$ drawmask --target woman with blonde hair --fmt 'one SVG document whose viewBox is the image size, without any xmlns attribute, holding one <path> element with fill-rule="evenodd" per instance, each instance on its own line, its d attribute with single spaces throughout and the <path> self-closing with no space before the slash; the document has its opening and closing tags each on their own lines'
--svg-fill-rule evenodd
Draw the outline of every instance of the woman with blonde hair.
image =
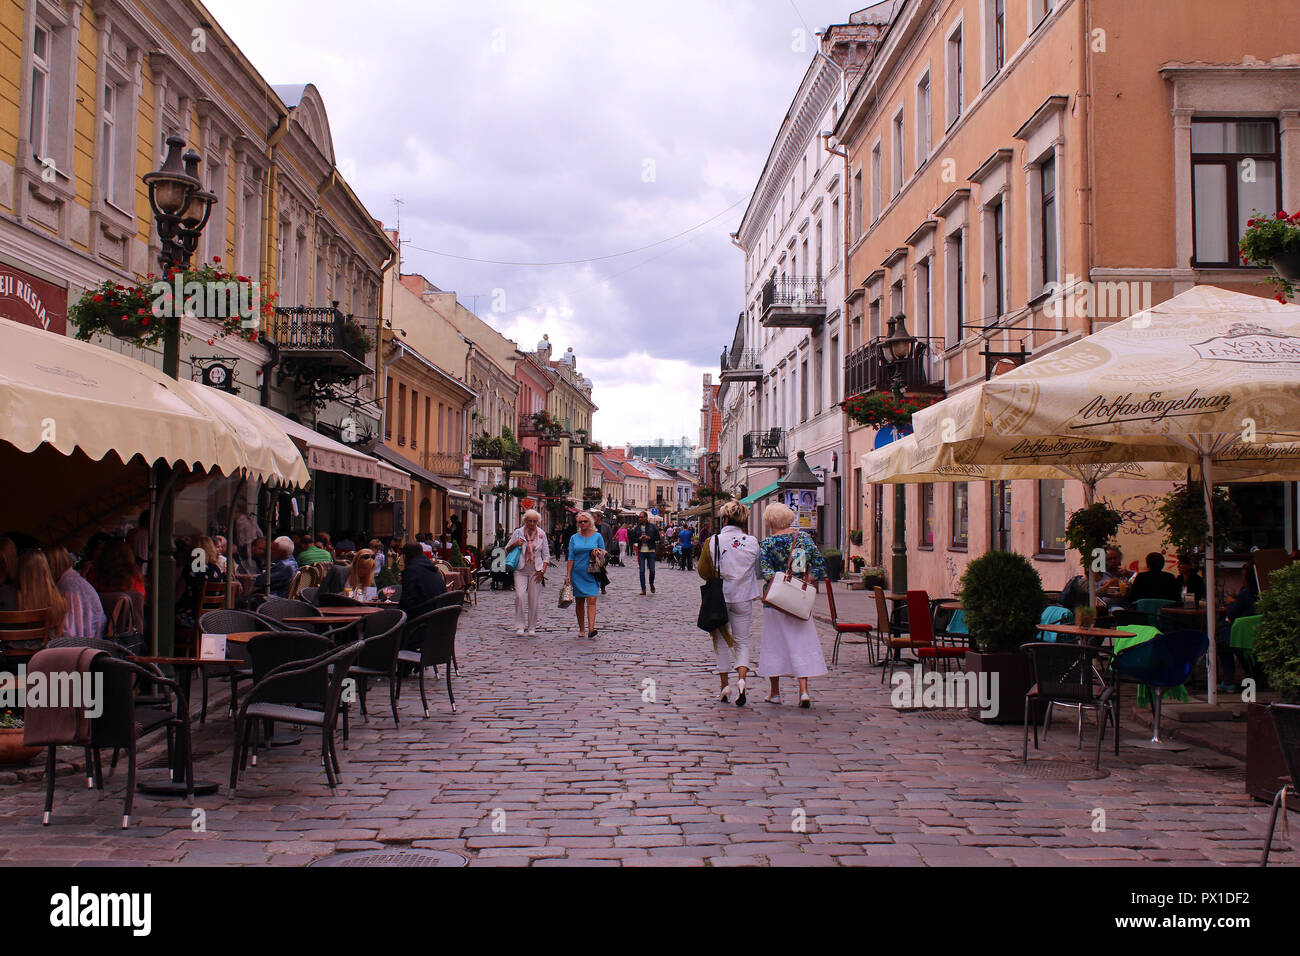
<svg viewBox="0 0 1300 956">
<path fill-rule="evenodd" d="M 107 621 L 101 598 L 92 585 L 74 568 L 71 553 L 64 547 L 58 546 L 50 549 L 47 557 L 51 575 L 59 591 L 67 602 L 67 609 L 63 630 L 64 635 L 99 638 L 104 636 Z"/>
<path fill-rule="evenodd" d="M 356 552 L 351 563 L 344 590 L 344 594 L 355 599 L 365 599 L 369 590 L 377 587 L 375 579 L 376 562 L 374 552 L 367 548 Z"/>
<path fill-rule="evenodd" d="M 726 703 L 730 700 L 729 676 L 733 663 L 738 674 L 735 696 L 736 706 L 744 706 L 747 701 L 746 683 L 750 664 L 749 642 L 754 602 L 761 594 L 758 573 L 759 541 L 745 532 L 750 510 L 739 501 L 730 500 L 719 509 L 719 518 L 724 523 L 720 531 L 703 542 L 697 567 L 700 576 L 704 581 L 720 576 L 728 614 L 728 624 L 712 634 L 721 688 L 721 702 Z"/>
<path fill-rule="evenodd" d="M 523 514 L 523 524 L 512 533 L 507 542 L 505 553 L 507 557 L 517 549 L 522 549 L 514 573 L 514 586 L 516 602 L 516 636 L 537 637 L 536 629 L 539 615 L 540 592 L 545 571 L 552 559 L 547 536 L 540 528 L 541 514 L 532 508 Z"/>
<path fill-rule="evenodd" d="M 763 614 L 762 644 L 759 671 L 770 680 L 771 691 L 767 703 L 781 704 L 779 680 L 783 676 L 797 677 L 800 694 L 800 707 L 809 708 L 812 702 L 808 692 L 808 679 L 827 674 L 824 655 L 813 620 L 800 618 L 765 603 Z M 793 528 L 795 513 L 783 503 L 767 506 L 763 516 L 769 534 L 760 547 L 759 574 L 769 583 L 777 572 L 784 572 L 789 566 L 792 579 L 802 577 L 805 583 L 815 587 L 815 581 L 827 578 L 824 560 L 811 535 Z"/>
<path fill-rule="evenodd" d="M 18 560 L 18 573 L 17 610 L 46 610 L 45 620 L 51 637 L 63 636 L 67 611 L 67 602 L 55 584 L 45 555 L 39 550 L 24 552 Z"/>
<path fill-rule="evenodd" d="M 596 529 L 593 516 L 584 510 L 577 515 L 577 531 L 569 540 L 565 581 L 572 585 L 575 601 L 575 610 L 580 638 L 596 637 L 596 599 L 600 592 L 600 585 L 595 573 L 589 570 L 592 560 L 602 563 L 607 556 L 606 545 L 602 535 Z"/>
</svg>

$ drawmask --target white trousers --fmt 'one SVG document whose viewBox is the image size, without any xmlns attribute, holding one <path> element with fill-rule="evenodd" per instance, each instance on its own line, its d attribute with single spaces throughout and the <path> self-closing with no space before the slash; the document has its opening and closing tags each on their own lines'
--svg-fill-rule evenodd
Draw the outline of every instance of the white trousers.
<svg viewBox="0 0 1300 956">
<path fill-rule="evenodd" d="M 516 571 L 514 575 L 516 602 L 515 629 L 532 631 L 536 629 L 539 617 L 539 602 L 542 585 L 536 578 L 534 571 Z M 525 601 L 527 605 L 527 615 L 525 619 Z"/>
<path fill-rule="evenodd" d="M 738 603 L 727 603 L 730 632 L 735 642 L 734 648 L 728 646 L 724 638 L 718 633 L 714 638 L 715 651 L 717 655 L 717 674 L 728 674 L 733 666 L 733 652 L 735 668 L 751 669 L 749 643 L 753 611 L 753 600 Z"/>
</svg>

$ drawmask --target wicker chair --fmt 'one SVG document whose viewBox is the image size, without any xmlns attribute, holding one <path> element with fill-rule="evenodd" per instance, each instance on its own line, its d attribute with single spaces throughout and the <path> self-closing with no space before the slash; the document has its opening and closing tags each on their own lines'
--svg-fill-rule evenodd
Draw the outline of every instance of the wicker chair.
<svg viewBox="0 0 1300 956">
<path fill-rule="evenodd" d="M 407 618 L 403 611 L 385 609 L 368 616 L 360 623 L 365 647 L 350 671 L 351 675 L 358 678 L 360 706 L 363 719 L 369 720 L 366 708 L 368 683 L 371 678 L 383 678 L 389 681 L 390 703 L 395 724 L 399 724 L 397 705 L 398 688 L 400 681 L 398 655 L 402 648 L 402 639 Z"/>
<path fill-rule="evenodd" d="M 407 623 L 403 639 L 404 649 L 397 654 L 399 662 L 414 666 L 416 670 L 424 716 L 428 717 L 429 713 L 424 682 L 425 670 L 430 667 L 436 667 L 445 665 L 447 690 L 452 712 L 457 712 L 452 684 L 452 672 L 454 665 L 456 629 L 461 608 L 458 604 L 432 611 Z M 399 695 L 401 683 L 399 679 L 398 686 Z"/>
<path fill-rule="evenodd" d="M 1104 737 L 1107 717 L 1113 721 L 1115 755 L 1119 754 L 1119 711 L 1116 685 L 1097 680 L 1103 670 L 1096 665 L 1110 661 L 1110 652 L 1100 648 L 1080 644 L 1037 642 L 1024 645 L 1021 650 L 1031 658 L 1032 683 L 1025 700 L 1024 727 L 1024 760 L 1027 764 L 1030 727 L 1032 722 L 1035 750 L 1039 747 L 1038 734 L 1039 720 L 1034 714 L 1035 705 L 1040 705 L 1049 717 L 1052 703 L 1080 708 L 1079 746 L 1082 747 L 1082 711 L 1088 709 L 1098 711 L 1098 727 L 1095 766 L 1099 770 L 1101 746 Z"/>
<path fill-rule="evenodd" d="M 199 633 L 214 634 L 225 634 L 257 631 L 262 632 L 274 630 L 278 625 L 252 612 L 233 610 L 218 610 L 205 613 L 199 620 Z M 239 681 L 251 678 L 251 668 L 220 665 L 215 667 L 204 666 L 200 668 L 202 684 L 201 697 L 200 724 L 205 723 L 209 696 L 208 680 L 212 676 L 225 677 L 229 679 L 231 690 L 228 712 L 228 716 L 233 717 L 236 709 Z"/>
<path fill-rule="evenodd" d="M 1268 832 L 1260 865 L 1267 866 L 1280 805 L 1285 808 L 1285 798 L 1288 790 L 1293 797 L 1300 795 L 1300 706 L 1275 703 L 1269 706 L 1269 712 L 1272 717 L 1290 779 L 1281 781 L 1282 785 L 1273 798 Z"/>
<path fill-rule="evenodd" d="M 259 606 L 257 610 L 257 615 L 283 624 L 283 619 L 287 617 L 302 617 L 321 616 L 317 607 L 304 601 L 291 599 L 271 598 Z"/>
</svg>

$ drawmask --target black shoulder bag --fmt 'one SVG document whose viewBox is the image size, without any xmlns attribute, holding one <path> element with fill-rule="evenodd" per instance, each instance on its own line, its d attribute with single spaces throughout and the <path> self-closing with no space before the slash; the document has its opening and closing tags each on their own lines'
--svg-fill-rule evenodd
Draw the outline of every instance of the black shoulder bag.
<svg viewBox="0 0 1300 956">
<path fill-rule="evenodd" d="M 723 584 L 720 572 L 720 556 L 717 533 L 713 536 L 714 548 L 714 577 L 706 581 L 701 587 L 701 607 L 697 623 L 698 628 L 707 632 L 713 632 L 726 625 L 729 619 L 723 589 Z"/>
</svg>

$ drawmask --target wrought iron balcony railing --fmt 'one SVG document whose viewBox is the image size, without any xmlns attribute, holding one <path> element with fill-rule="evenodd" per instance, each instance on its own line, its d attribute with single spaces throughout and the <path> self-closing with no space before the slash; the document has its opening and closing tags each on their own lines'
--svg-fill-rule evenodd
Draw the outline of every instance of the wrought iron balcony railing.
<svg viewBox="0 0 1300 956">
<path fill-rule="evenodd" d="M 818 277 L 773 277 L 763 286 L 761 298 L 762 315 L 761 322 L 765 327 L 813 327 L 825 320 L 827 304 L 824 278 Z"/>
<path fill-rule="evenodd" d="M 721 371 L 723 380 L 734 379 L 761 379 L 763 374 L 763 368 L 760 349 L 734 349 L 728 350 L 724 349 L 721 358 Z"/>
<path fill-rule="evenodd" d="M 895 368 L 886 351 L 883 338 L 877 338 L 849 353 L 845 358 L 844 387 L 845 399 L 859 394 L 891 391 L 894 387 Z M 936 352 L 943 349 L 944 339 L 931 337 L 918 339 L 912 356 L 903 368 L 903 391 L 943 391 L 944 383 L 941 375 L 931 376 L 930 372 Z"/>
<path fill-rule="evenodd" d="M 336 301 L 331 307 L 323 308 L 301 306 L 276 308 L 270 320 L 266 335 L 283 353 L 328 352 L 342 352 L 363 363 L 367 355 L 374 350 L 378 331 L 378 319 L 343 315 Z"/>
<path fill-rule="evenodd" d="M 777 427 L 764 431 L 751 432 L 742 436 L 742 461 L 782 462 L 787 460 L 784 429 Z"/>
</svg>

